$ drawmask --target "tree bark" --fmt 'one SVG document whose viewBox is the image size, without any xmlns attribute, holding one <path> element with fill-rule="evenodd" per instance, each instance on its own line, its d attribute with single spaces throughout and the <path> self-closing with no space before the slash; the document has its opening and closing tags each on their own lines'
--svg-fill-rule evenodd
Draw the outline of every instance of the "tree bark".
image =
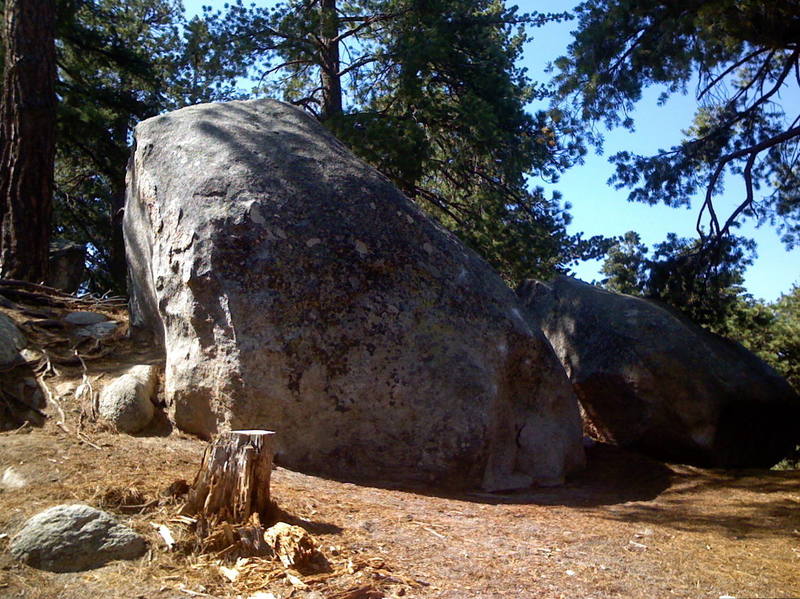
<svg viewBox="0 0 800 599">
<path fill-rule="evenodd" d="M 0 276 L 34 282 L 47 282 L 54 170 L 56 112 L 55 11 L 55 0 L 6 0 L 4 14 L 4 45 L 5 59 L 2 96 L 0 104 Z"/>
<path fill-rule="evenodd" d="M 262 430 L 243 430 L 220 433 L 206 450 L 199 470 L 181 513 L 185 515 L 201 516 L 210 523 L 222 522 L 245 524 L 255 512 L 261 519 L 267 515 L 270 505 L 270 481 L 274 448 L 274 432 Z"/>
<path fill-rule="evenodd" d="M 343 106 L 340 70 L 340 60 L 339 43 L 337 39 L 339 32 L 339 19 L 336 6 L 336 0 L 322 0 L 320 5 L 321 15 L 320 47 L 321 66 L 321 82 L 323 98 L 323 104 L 320 117 L 322 121 L 341 115 L 343 111 Z"/>
<path fill-rule="evenodd" d="M 111 243 L 109 250 L 109 269 L 115 292 L 120 295 L 127 295 L 127 263 L 123 230 L 123 221 L 126 186 L 126 159 L 119 161 L 112 158 L 110 162 L 108 176 L 111 183 L 112 191 L 110 209 Z M 130 121 L 130 114 L 120 114 L 113 124 L 113 139 L 111 140 L 115 147 L 127 148 L 128 137 L 131 132 Z M 130 86 L 130 83 L 124 76 L 121 81 L 122 86 Z"/>
</svg>

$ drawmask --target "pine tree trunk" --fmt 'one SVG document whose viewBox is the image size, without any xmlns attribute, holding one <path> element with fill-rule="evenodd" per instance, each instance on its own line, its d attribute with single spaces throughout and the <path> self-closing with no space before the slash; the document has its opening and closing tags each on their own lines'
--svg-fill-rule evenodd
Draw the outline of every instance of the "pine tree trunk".
<svg viewBox="0 0 800 599">
<path fill-rule="evenodd" d="M 125 178 L 126 174 L 125 161 L 119 162 L 119 168 L 106 173 L 111 183 L 112 193 L 110 210 L 111 242 L 109 250 L 110 261 L 109 265 L 111 278 L 114 286 L 114 291 L 119 295 L 127 295 L 127 263 L 123 230 L 123 221 L 126 187 Z M 127 141 L 130 131 L 128 114 L 122 114 L 113 123 L 113 143 L 127 149 Z M 122 77 L 121 84 L 130 86 L 130 82 Z M 115 166 L 112 159 L 112 170 Z"/>
<path fill-rule="evenodd" d="M 115 292 L 120 295 L 127 295 L 127 263 L 125 251 L 125 244 L 122 224 L 123 220 L 125 195 L 125 185 L 123 179 L 120 185 L 115 184 L 112 191 L 110 216 L 111 230 L 110 265 L 110 273 Z"/>
<path fill-rule="evenodd" d="M 320 36 L 321 46 L 320 50 L 321 62 L 321 82 L 323 97 L 323 105 L 320 117 L 323 121 L 342 114 L 343 106 L 340 70 L 340 60 L 339 43 L 336 39 L 339 33 L 339 19 L 336 6 L 336 0 L 321 0 L 321 27 Z"/>
<path fill-rule="evenodd" d="M 0 107 L 0 276 L 35 282 L 47 281 L 54 169 L 56 110 L 55 82 L 56 78 L 55 47 L 55 0 L 6 0 L 4 12 L 4 45 L 5 59 L 2 96 Z"/>
<path fill-rule="evenodd" d="M 270 481 L 274 448 L 274 432 L 262 430 L 240 430 L 220 433 L 206 450 L 199 470 L 181 513 L 185 515 L 200 516 L 209 522 L 247 523 L 253 513 L 263 517 L 267 514 L 270 504 Z"/>
</svg>

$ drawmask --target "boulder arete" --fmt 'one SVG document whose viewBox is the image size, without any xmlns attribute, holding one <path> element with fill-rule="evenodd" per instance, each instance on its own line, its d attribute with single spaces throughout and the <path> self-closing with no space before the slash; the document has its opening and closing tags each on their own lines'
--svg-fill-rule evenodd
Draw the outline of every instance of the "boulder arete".
<svg viewBox="0 0 800 599">
<path fill-rule="evenodd" d="M 288 467 L 327 474 L 403 481 L 418 480 L 498 489 L 557 482 L 583 462 L 578 404 L 562 368 L 543 334 L 524 321 L 518 300 L 486 263 L 426 217 L 384 177 L 354 156 L 309 115 L 278 101 L 261 100 L 194 106 L 144 121 L 136 127 L 136 149 L 130 164 L 124 225 L 131 273 L 133 324 L 152 328 L 166 348 L 165 392 L 178 427 L 203 436 L 229 428 L 264 428 L 278 431 L 278 460 Z"/>
<path fill-rule="evenodd" d="M 704 466 L 732 467 L 771 466 L 789 452 L 800 439 L 800 399 L 787 382 L 770 367 L 739 344 L 709 332 L 656 302 L 612 292 L 566 277 L 559 277 L 551 283 L 528 281 L 518 291 L 532 317 L 532 326 L 541 326 L 570 376 L 590 427 L 601 440 L 641 449 L 656 457 Z"/>
</svg>

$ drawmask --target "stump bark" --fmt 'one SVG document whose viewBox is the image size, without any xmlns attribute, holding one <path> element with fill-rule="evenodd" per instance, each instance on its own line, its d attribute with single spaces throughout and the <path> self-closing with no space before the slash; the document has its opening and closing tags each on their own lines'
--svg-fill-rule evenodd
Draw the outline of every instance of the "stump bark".
<svg viewBox="0 0 800 599">
<path fill-rule="evenodd" d="M 181 514 L 201 517 L 210 523 L 223 521 L 238 524 L 246 524 L 254 513 L 261 518 L 267 514 L 270 504 L 270 480 L 274 450 L 275 432 L 263 430 L 240 430 L 220 433 L 206 450 L 186 502 L 181 510 Z"/>
</svg>

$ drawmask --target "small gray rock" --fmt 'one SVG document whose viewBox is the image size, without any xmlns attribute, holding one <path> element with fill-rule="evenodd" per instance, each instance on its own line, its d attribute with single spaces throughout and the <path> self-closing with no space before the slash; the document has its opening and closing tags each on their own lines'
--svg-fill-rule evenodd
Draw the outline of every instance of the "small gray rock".
<svg viewBox="0 0 800 599">
<path fill-rule="evenodd" d="M 72 312 L 63 317 L 63 320 L 71 324 L 80 326 L 96 324 L 102 322 L 108 321 L 108 318 L 104 315 L 96 312 L 86 311 L 75 311 L 77 312 Z"/>
<path fill-rule="evenodd" d="M 73 572 L 99 567 L 112 560 L 139 558 L 146 550 L 146 541 L 129 528 L 118 523 L 110 514 L 82 504 L 54 506 L 30 518 L 12 542 L 10 551 L 15 558 L 33 567 L 54 572 Z"/>
<path fill-rule="evenodd" d="M 74 334 L 79 337 L 90 337 L 96 339 L 102 339 L 111 335 L 116 331 L 118 325 L 116 322 L 109 320 L 104 321 L 89 325 L 84 326 L 76 330 Z"/>
<path fill-rule="evenodd" d="M 105 387 L 100 394 L 99 407 L 100 416 L 113 424 L 120 431 L 128 433 L 134 433 L 143 429 L 152 419 L 155 411 L 152 399 L 157 383 L 158 367 L 149 365 L 139 365 L 131 368 L 123 375 L 119 377 Z"/>
</svg>

